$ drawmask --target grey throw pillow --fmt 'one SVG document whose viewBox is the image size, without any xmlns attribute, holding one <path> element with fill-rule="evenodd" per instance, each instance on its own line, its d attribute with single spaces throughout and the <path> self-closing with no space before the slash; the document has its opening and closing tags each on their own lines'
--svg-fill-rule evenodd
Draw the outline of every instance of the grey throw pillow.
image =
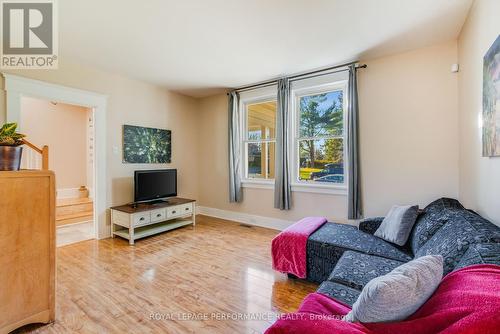
<svg viewBox="0 0 500 334">
<path fill-rule="evenodd" d="M 387 215 L 383 220 L 379 228 L 375 231 L 374 235 L 383 239 L 401 246 L 405 244 L 415 223 L 418 216 L 418 206 L 393 206 Z"/>
<path fill-rule="evenodd" d="M 422 306 L 433 293 L 440 283 L 443 273 L 443 258 L 439 255 L 429 255 L 415 259 L 396 268 L 388 274 L 375 278 L 366 284 L 357 300 L 353 305 L 352 310 L 344 317 L 344 321 L 368 323 L 396 321 L 405 319 Z"/>
</svg>

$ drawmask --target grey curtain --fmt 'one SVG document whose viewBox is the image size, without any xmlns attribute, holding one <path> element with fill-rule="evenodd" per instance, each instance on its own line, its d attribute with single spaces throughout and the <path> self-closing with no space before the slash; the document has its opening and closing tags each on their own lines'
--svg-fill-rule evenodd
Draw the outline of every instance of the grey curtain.
<svg viewBox="0 0 500 334">
<path fill-rule="evenodd" d="M 275 156 L 275 186 L 274 207 L 283 210 L 289 210 L 291 207 L 291 192 L 290 179 L 289 156 L 289 80 L 286 78 L 278 80 L 277 103 L 276 143 Z"/>
<path fill-rule="evenodd" d="M 228 115 L 229 141 L 229 198 L 230 202 L 242 202 L 241 177 L 240 173 L 241 169 L 240 139 L 241 141 L 240 133 L 239 100 L 239 96 L 237 92 L 230 92 L 228 100 Z"/>
<path fill-rule="evenodd" d="M 347 133 L 348 174 L 348 219 L 358 219 L 362 218 L 361 188 L 360 181 L 359 141 L 359 118 L 356 68 L 354 64 L 349 66 L 348 97 Z"/>
</svg>

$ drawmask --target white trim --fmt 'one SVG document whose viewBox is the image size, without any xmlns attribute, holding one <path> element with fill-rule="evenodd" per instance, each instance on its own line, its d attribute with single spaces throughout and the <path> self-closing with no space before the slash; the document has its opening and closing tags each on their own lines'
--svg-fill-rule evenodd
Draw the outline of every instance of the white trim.
<svg viewBox="0 0 500 334">
<path fill-rule="evenodd" d="M 242 187 L 245 188 L 249 188 L 268 189 L 274 189 L 274 180 L 264 181 L 266 180 L 250 179 L 246 179 L 242 181 Z"/>
<path fill-rule="evenodd" d="M 327 81 L 327 78 L 312 79 L 301 83 L 292 88 L 290 92 L 290 104 L 291 116 L 289 125 L 291 129 L 290 134 L 291 151 L 289 157 L 289 165 L 292 166 L 291 171 L 291 178 L 292 190 L 313 193 L 322 193 L 343 195 L 347 195 L 347 176 L 348 167 L 346 137 L 347 111 L 347 79 L 336 76 Z M 344 184 L 317 184 L 299 180 L 299 148 L 298 141 L 303 138 L 299 137 L 300 116 L 297 108 L 299 99 L 304 96 L 319 94 L 326 92 L 334 91 L 336 90 L 342 90 L 344 99 L 344 109 L 343 113 L 344 121 L 344 132 L 342 136 L 328 136 L 328 138 L 333 137 L 343 138 L 344 142 Z"/>
<path fill-rule="evenodd" d="M 21 97 L 26 96 L 76 105 L 82 106 L 94 109 L 95 143 L 94 184 L 92 188 L 95 189 L 94 208 L 94 230 L 97 238 L 102 239 L 110 236 L 110 225 L 107 224 L 107 216 L 106 212 L 107 208 L 106 149 L 106 118 L 107 96 L 92 92 L 53 84 L 9 74 L 2 73 L 5 80 L 7 115 L 6 114 L 7 121 L 19 123 L 21 108 Z M 18 125 L 22 130 L 22 124 Z"/>
<path fill-rule="evenodd" d="M 267 142 L 272 143 L 276 143 L 276 138 L 271 139 L 251 140 L 248 139 L 248 133 L 247 129 L 248 123 L 248 119 L 247 106 L 250 104 L 263 103 L 277 100 L 277 85 L 271 86 L 240 93 L 239 105 L 238 109 L 240 116 L 240 149 L 241 155 L 240 155 L 243 165 L 241 169 L 241 176 L 242 182 L 252 182 L 259 179 L 252 178 L 248 178 L 248 155 L 247 153 L 248 143 L 262 143 Z M 266 172 L 267 170 L 267 158 L 266 160 Z M 274 180 L 272 180 L 273 184 Z"/>
<path fill-rule="evenodd" d="M 292 184 L 291 188 L 293 193 L 294 192 L 314 193 L 321 194 L 338 195 L 347 196 L 347 187 L 343 186 L 332 185 L 318 184 L 313 184 L 299 183 L 297 184 Z"/>
<path fill-rule="evenodd" d="M 321 194 L 338 195 L 347 196 L 347 187 L 340 185 L 311 184 L 303 183 L 298 183 L 296 184 L 292 184 L 291 188 L 292 192 L 296 192 L 313 193 Z M 247 179 L 242 181 L 242 187 L 245 188 L 263 189 L 272 190 L 274 189 L 274 181 L 255 180 Z"/>
<path fill-rule="evenodd" d="M 201 206 L 197 206 L 197 213 L 200 214 L 217 218 L 229 220 L 245 224 L 250 225 L 268 228 L 278 230 L 283 230 L 293 224 L 295 222 L 280 219 L 261 216 L 244 213 L 225 210 L 220 209 Z"/>
</svg>

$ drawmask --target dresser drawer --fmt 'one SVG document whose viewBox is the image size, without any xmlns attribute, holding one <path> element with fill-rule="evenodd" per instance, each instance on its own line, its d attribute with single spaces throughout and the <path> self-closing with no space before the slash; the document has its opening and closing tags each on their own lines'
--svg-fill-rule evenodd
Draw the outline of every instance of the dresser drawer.
<svg viewBox="0 0 500 334">
<path fill-rule="evenodd" d="M 143 225 L 148 224 L 152 221 L 151 220 L 150 212 L 140 212 L 142 213 L 137 213 L 133 215 L 132 220 L 133 226 L 139 226 Z"/>
<path fill-rule="evenodd" d="M 166 210 L 164 209 L 158 209 L 150 212 L 151 222 L 160 222 L 166 220 L 167 216 L 166 215 Z"/>
</svg>

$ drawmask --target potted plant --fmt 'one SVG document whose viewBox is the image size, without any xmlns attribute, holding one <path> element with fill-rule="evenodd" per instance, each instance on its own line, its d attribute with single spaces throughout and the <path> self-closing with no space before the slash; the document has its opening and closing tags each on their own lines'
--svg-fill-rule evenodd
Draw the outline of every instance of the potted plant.
<svg viewBox="0 0 500 334">
<path fill-rule="evenodd" d="M 22 153 L 22 149 L 21 145 L 24 145 L 23 139 L 25 135 L 16 132 L 17 123 L 5 123 L 0 129 L 0 170 L 5 171 L 19 170 L 20 168 Z"/>
</svg>

